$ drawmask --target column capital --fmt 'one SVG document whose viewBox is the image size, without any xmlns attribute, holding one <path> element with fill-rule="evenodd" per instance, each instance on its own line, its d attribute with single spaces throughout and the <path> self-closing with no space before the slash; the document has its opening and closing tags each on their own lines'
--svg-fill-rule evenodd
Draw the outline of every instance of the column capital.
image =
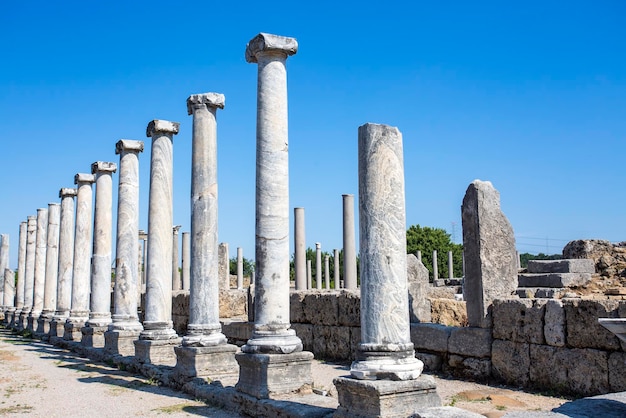
<svg viewBox="0 0 626 418">
<path fill-rule="evenodd" d="M 187 106 L 188 114 L 191 115 L 194 109 L 203 106 L 223 109 L 225 104 L 225 97 L 222 93 L 218 93 L 208 92 L 210 93 L 194 94 L 190 95 L 187 100 Z"/>
<path fill-rule="evenodd" d="M 163 120 L 152 120 L 147 127 L 146 133 L 147 137 L 151 137 L 157 133 L 174 134 L 178 134 L 179 130 L 179 122 L 174 122 Z"/>
<path fill-rule="evenodd" d="M 321 247 L 321 243 L 319 242 L 317 242 L 315 243 L 316 249 L 320 249 Z"/>
<path fill-rule="evenodd" d="M 116 164 L 112 162 L 108 162 L 99 161 L 92 163 L 91 168 L 91 170 L 92 174 L 96 174 L 102 172 L 108 172 L 112 173 L 116 172 L 117 168 Z"/>
<path fill-rule="evenodd" d="M 76 184 L 83 183 L 87 183 L 91 184 L 95 182 L 95 177 L 93 174 L 83 173 L 77 173 L 74 178 L 74 183 Z"/>
<path fill-rule="evenodd" d="M 298 44 L 296 38 L 287 37 L 264 33 L 260 33 L 250 40 L 246 47 L 245 58 L 248 63 L 257 63 L 257 55 L 263 53 L 281 53 L 287 56 L 294 55 L 298 49 Z"/>
<path fill-rule="evenodd" d="M 177 225 L 173 226 L 173 232 L 174 234 L 178 234 L 179 231 L 182 226 L 183 225 Z"/>
<path fill-rule="evenodd" d="M 77 194 L 77 190 L 73 188 L 61 188 L 59 192 L 59 198 L 70 197 L 75 197 Z"/>
<path fill-rule="evenodd" d="M 27 218 L 27 223 L 30 224 L 36 223 L 37 219 L 37 216 L 35 215 L 28 215 Z"/>
<path fill-rule="evenodd" d="M 138 239 L 142 240 L 146 240 L 148 239 L 148 235 L 146 231 L 142 230 L 139 230 L 138 233 Z"/>
<path fill-rule="evenodd" d="M 144 148 L 144 141 L 135 140 L 121 139 L 116 144 L 116 149 L 114 153 L 119 154 L 124 151 L 137 152 L 143 152 Z"/>
</svg>

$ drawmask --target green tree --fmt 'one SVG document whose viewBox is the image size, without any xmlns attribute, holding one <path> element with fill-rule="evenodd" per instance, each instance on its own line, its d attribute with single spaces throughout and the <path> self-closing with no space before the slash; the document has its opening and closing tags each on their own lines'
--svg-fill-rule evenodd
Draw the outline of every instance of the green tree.
<svg viewBox="0 0 626 418">
<path fill-rule="evenodd" d="M 527 268 L 529 260 L 555 260 L 562 259 L 562 254 L 555 254 L 549 255 L 542 253 L 536 255 L 528 253 L 521 253 L 520 256 L 520 262 L 521 268 Z"/>
<path fill-rule="evenodd" d="M 462 277 L 463 271 L 463 263 L 462 258 L 463 246 L 452 242 L 451 235 L 441 228 L 422 227 L 419 225 L 412 225 L 407 231 L 407 253 L 416 254 L 418 250 L 422 253 L 422 261 L 429 271 L 431 278 L 433 274 L 433 252 L 435 249 L 438 253 L 437 262 L 439 278 L 448 278 L 448 251 L 452 251 L 453 257 L 453 277 Z"/>
<path fill-rule="evenodd" d="M 251 275 L 252 271 L 254 271 L 255 267 L 254 261 L 243 257 L 243 273 L 244 277 Z M 237 256 L 230 258 L 229 263 L 229 272 L 232 276 L 237 274 Z"/>
</svg>

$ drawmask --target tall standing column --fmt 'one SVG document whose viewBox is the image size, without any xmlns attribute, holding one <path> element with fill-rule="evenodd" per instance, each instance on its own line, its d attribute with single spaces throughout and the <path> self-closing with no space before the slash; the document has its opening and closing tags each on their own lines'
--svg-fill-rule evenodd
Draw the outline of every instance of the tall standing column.
<svg viewBox="0 0 626 418">
<path fill-rule="evenodd" d="M 72 282 L 71 305 L 70 315 L 65 326 L 64 340 L 81 341 L 82 337 L 81 329 L 89 318 L 90 286 L 90 267 L 92 243 L 92 218 L 93 198 L 92 185 L 95 181 L 94 174 L 80 173 L 75 175 L 75 183 L 77 187 L 75 234 Z"/>
<path fill-rule="evenodd" d="M 434 380 L 429 376 L 417 381 L 424 364 L 416 358 L 410 336 L 406 254 L 406 228 L 402 136 L 397 128 L 384 125 L 366 124 L 359 128 L 359 196 L 361 291 L 361 341 L 358 346 L 356 360 L 352 364 L 350 372 L 353 378 L 336 378 L 334 382 L 339 394 L 338 416 L 412 416 L 418 408 L 437 405 L 440 401 L 434 390 Z M 402 402 L 390 402 L 394 393 L 402 395 Z M 362 401 L 363 397 L 369 398 L 367 404 Z M 356 379 L 367 379 L 363 383 Z"/>
<path fill-rule="evenodd" d="M 321 247 L 321 243 L 317 242 L 315 243 L 316 249 L 316 275 L 315 273 L 316 281 L 316 289 L 322 289 L 322 272 L 323 268 L 322 266 Z"/>
<path fill-rule="evenodd" d="M 173 204 L 173 136 L 179 132 L 179 123 L 162 120 L 153 120 L 147 126 L 147 136 L 152 138 L 148 225 L 148 235 L 145 310 L 144 330 L 140 334 L 140 339 L 135 342 L 135 355 L 139 361 L 171 365 L 175 363 L 174 347 L 180 340 L 173 328 L 172 314 L 172 246 Z"/>
<path fill-rule="evenodd" d="M 261 33 L 249 42 L 246 49 L 246 62 L 258 63 L 257 112 L 256 193 L 256 241 L 255 325 L 252 335 L 237 357 L 240 367 L 238 390 L 259 397 L 267 397 L 273 392 L 293 391 L 312 383 L 311 366 L 312 353 L 302 352 L 302 342 L 291 327 L 289 304 L 289 266 L 290 262 L 289 231 L 288 122 L 286 59 L 297 52 L 297 40 L 291 38 Z"/>
<path fill-rule="evenodd" d="M 330 266 L 329 262 L 330 258 L 329 255 L 325 255 L 324 258 L 324 269 L 325 285 L 325 289 L 329 290 L 330 288 Z"/>
<path fill-rule="evenodd" d="M 295 254 L 294 258 L 295 276 L 295 286 L 296 290 L 304 290 L 307 288 L 306 265 L 306 252 L 305 229 L 304 208 L 299 207 L 294 209 L 294 236 Z"/>
<path fill-rule="evenodd" d="M 37 211 L 37 222 L 35 258 L 33 300 L 33 307 L 29 315 L 28 322 L 28 329 L 39 335 L 43 334 L 43 330 L 38 328 L 38 319 L 43 309 L 43 303 L 45 287 L 46 260 L 47 242 L 48 208 L 39 208 Z"/>
<path fill-rule="evenodd" d="M 357 289 L 357 284 L 356 250 L 355 241 L 354 203 L 354 194 L 343 194 L 343 228 L 344 270 L 344 287 L 347 289 Z"/>
<path fill-rule="evenodd" d="M 24 287 L 25 281 L 24 277 L 25 273 L 26 255 L 27 224 L 26 221 L 20 223 L 19 232 L 18 257 L 18 264 L 16 294 L 16 309 L 11 326 L 14 329 L 19 329 L 19 321 L 18 319 L 22 312 L 24 305 Z"/>
<path fill-rule="evenodd" d="M 192 146 L 191 233 L 194 238 L 191 243 L 191 264 L 189 312 L 189 324 L 181 346 L 176 348 L 177 361 L 176 370 L 177 374 L 186 377 L 212 377 L 237 372 L 237 366 L 234 356 L 237 347 L 228 344 L 219 320 L 219 283 L 218 272 L 219 268 L 218 217 L 217 144 L 217 126 L 216 117 L 217 109 L 224 109 L 224 95 L 216 93 L 192 94 L 187 100 L 188 113 L 193 116 Z M 238 260 L 241 256 L 241 248 L 237 248 Z"/>
<path fill-rule="evenodd" d="M 91 287 L 89 320 L 82 329 L 82 344 L 91 347 L 104 347 L 104 333 L 111 322 L 111 262 L 112 240 L 112 175 L 117 169 L 116 163 L 98 161 L 93 163 L 91 167 L 95 179 L 96 189 L 95 196 L 93 246 L 91 277 Z"/>
<path fill-rule="evenodd" d="M 190 253 L 191 243 L 190 236 L 189 232 L 183 232 L 182 235 L 182 282 L 183 290 L 190 291 Z"/>
<path fill-rule="evenodd" d="M 140 274 L 139 278 L 140 278 L 138 285 L 138 297 L 141 298 L 141 295 L 145 293 L 146 278 L 147 264 L 146 266 L 147 254 L 147 248 L 148 234 L 143 230 L 138 230 L 138 238 L 141 242 L 141 255 L 139 256 L 141 259 L 141 264 L 139 267 Z M 142 152 L 143 150 L 143 144 L 142 146 Z"/>
<path fill-rule="evenodd" d="M 437 250 L 433 250 L 432 259 L 433 276 L 433 280 L 437 280 L 439 279 L 438 270 L 438 255 Z"/>
<path fill-rule="evenodd" d="M 121 140 L 116 143 L 116 154 L 120 155 L 117 216 L 116 249 L 116 262 L 114 294 L 114 309 L 112 317 L 112 321 L 104 335 L 105 341 L 105 351 L 109 354 L 118 354 L 129 356 L 134 354 L 134 342 L 138 337 L 140 332 L 143 328 L 138 318 L 138 309 L 141 285 L 140 278 L 138 237 L 141 238 L 139 228 L 139 153 L 143 152 L 144 145 L 143 141 L 127 140 Z"/>
<path fill-rule="evenodd" d="M 33 307 L 34 278 L 35 264 L 36 241 L 37 225 L 37 216 L 27 216 L 27 223 L 26 253 L 25 262 L 24 285 L 24 305 L 19 318 L 19 330 L 28 329 L 28 317 Z"/>
<path fill-rule="evenodd" d="M 219 265 L 218 269 L 218 273 L 220 288 L 226 290 L 230 289 L 230 283 L 229 252 L 229 248 L 228 243 L 220 243 L 218 247 L 218 261 Z"/>
<path fill-rule="evenodd" d="M 312 264 L 311 260 L 306 260 L 306 264 L 307 284 L 307 289 L 312 289 Z"/>
<path fill-rule="evenodd" d="M 334 289 L 339 289 L 341 288 L 340 281 L 340 262 L 339 258 L 340 258 L 338 249 L 334 249 L 333 251 L 334 273 Z"/>
<path fill-rule="evenodd" d="M 3 280 L 4 278 L 3 294 L 4 316 L 5 314 L 4 320 L 6 324 L 11 325 L 15 311 L 15 274 L 11 269 L 7 268 L 4 271 Z"/>
<path fill-rule="evenodd" d="M 49 203 L 48 208 L 47 242 L 46 257 L 45 282 L 43 306 L 43 310 L 39 320 L 38 328 L 45 334 L 49 336 L 51 324 L 56 308 L 58 277 L 59 242 L 60 215 L 61 209 L 60 204 L 56 203 Z"/>
<path fill-rule="evenodd" d="M 237 247 L 237 289 L 243 289 L 243 251 L 241 247 Z"/>
<path fill-rule="evenodd" d="M 177 225 L 172 227 L 172 290 L 177 291 L 182 290 L 182 286 L 181 273 L 179 269 L 179 253 L 178 249 L 179 243 L 179 231 L 182 225 Z"/>
<path fill-rule="evenodd" d="M 1 234 L 0 237 L 0 303 L 4 309 L 4 269 L 9 268 L 9 234 Z M 3 320 L 6 322 L 6 315 Z"/>
<path fill-rule="evenodd" d="M 50 338 L 52 342 L 56 338 L 60 338 L 64 336 L 66 320 L 69 316 L 71 305 L 72 282 L 74 247 L 74 240 L 75 224 L 74 220 L 75 212 L 75 204 L 74 199 L 78 190 L 71 188 L 61 188 L 59 194 L 61 200 L 59 235 L 58 260 L 57 285 L 56 308 L 50 328 Z"/>
<path fill-rule="evenodd" d="M 9 268 L 9 234 L 2 234 L 0 237 L 1 242 L 0 249 L 0 297 L 0 303 L 2 307 L 0 310 L 4 314 L 3 323 L 9 324 L 10 320 L 9 316 L 12 316 L 14 312 L 14 276 L 12 276 L 5 274 L 5 270 L 12 272 Z"/>
<path fill-rule="evenodd" d="M 453 255 L 452 251 L 448 251 L 448 275 L 449 279 L 453 279 L 454 278 L 453 263 Z"/>
</svg>

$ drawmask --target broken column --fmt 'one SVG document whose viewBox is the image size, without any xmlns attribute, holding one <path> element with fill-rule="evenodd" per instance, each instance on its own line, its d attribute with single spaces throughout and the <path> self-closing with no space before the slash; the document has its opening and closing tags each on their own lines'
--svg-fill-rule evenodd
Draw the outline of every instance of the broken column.
<svg viewBox="0 0 626 418">
<path fill-rule="evenodd" d="M 16 286 L 16 308 L 11 326 L 16 331 L 19 327 L 19 318 L 22 312 L 24 305 L 24 290 L 25 278 L 24 280 L 26 256 L 27 222 L 24 221 L 20 223 L 19 232 L 18 257 L 17 283 Z"/>
<path fill-rule="evenodd" d="M 290 325 L 289 274 L 290 255 L 289 236 L 288 128 L 286 59 L 297 52 L 297 41 L 293 38 L 261 33 L 249 42 L 246 48 L 246 61 L 258 64 L 257 106 L 256 217 L 256 241 L 255 323 L 252 336 L 242 348 L 242 353 L 235 355 L 241 369 L 236 389 L 258 398 L 266 398 L 274 394 L 295 391 L 312 386 L 311 363 L 313 353 L 302 351 L 302 342 Z"/>
<path fill-rule="evenodd" d="M 220 289 L 225 290 L 230 289 L 230 267 L 229 252 L 228 243 L 220 243 L 218 247 L 218 261 L 219 265 L 218 270 L 218 275 L 219 279 Z"/>
<path fill-rule="evenodd" d="M 322 289 L 322 274 L 323 266 L 322 268 L 321 247 L 321 243 L 317 242 L 315 243 L 316 249 L 316 289 Z"/>
<path fill-rule="evenodd" d="M 183 290 L 190 291 L 190 249 L 191 245 L 190 236 L 189 232 L 183 232 L 182 235 L 182 282 Z"/>
<path fill-rule="evenodd" d="M 464 297 L 466 302 L 469 326 L 474 327 L 488 328 L 492 326 L 491 306 L 494 299 L 508 297 L 514 293 L 518 285 L 515 240 L 513 230 L 508 220 L 501 210 L 499 193 L 489 181 L 474 180 L 469 186 L 463 199 L 462 210 L 463 241 L 465 268 Z"/>
<path fill-rule="evenodd" d="M 306 257 L 305 227 L 304 216 L 304 208 L 299 207 L 294 209 L 294 251 L 295 288 L 297 290 L 303 290 L 307 288 Z"/>
<path fill-rule="evenodd" d="M 28 322 L 28 329 L 41 336 L 44 330 L 39 328 L 38 320 L 42 312 L 45 287 L 46 261 L 47 239 L 48 213 L 48 208 L 39 208 L 37 211 L 37 223 L 35 256 L 34 277 L 33 300 L 33 307 L 29 315 Z"/>
<path fill-rule="evenodd" d="M 145 310 L 144 330 L 140 333 L 139 340 L 135 341 L 135 356 L 139 361 L 174 366 L 175 360 L 174 347 L 179 344 L 180 340 L 173 328 L 172 315 L 172 235 L 173 213 L 173 136 L 179 132 L 179 123 L 162 120 L 152 120 L 147 127 L 147 136 L 152 138 L 148 226 L 148 235 Z"/>
<path fill-rule="evenodd" d="M 334 380 L 338 393 L 339 406 L 336 415 L 341 417 L 356 416 L 370 417 L 379 416 L 411 416 L 422 408 L 440 405 L 440 400 L 436 393 L 434 379 L 429 376 L 420 376 L 423 366 L 422 362 L 416 358 L 410 336 L 407 283 L 406 244 L 406 231 L 402 137 L 398 129 L 394 127 L 367 123 L 359 128 L 359 206 L 360 228 L 361 296 L 361 341 L 358 346 L 356 359 L 351 366 L 351 378 L 340 377 Z"/>
<path fill-rule="evenodd" d="M 95 177 L 96 190 L 95 195 L 93 246 L 89 320 L 82 329 L 82 344 L 91 347 L 104 347 L 104 334 L 111 322 L 111 262 L 112 240 L 112 174 L 118 169 L 115 163 L 98 161 L 93 163 L 91 167 L 92 173 Z"/>
<path fill-rule="evenodd" d="M 119 168 L 118 199 L 117 213 L 115 278 L 114 295 L 114 309 L 108 329 L 104 334 L 105 343 L 104 351 L 109 354 L 120 354 L 126 356 L 134 355 L 135 350 L 134 343 L 143 329 L 138 317 L 138 309 L 141 285 L 139 263 L 139 248 L 137 240 L 139 236 L 139 164 L 138 155 L 144 150 L 144 143 L 140 141 L 123 139 L 116 143 L 116 154 L 120 155 Z"/>
<path fill-rule="evenodd" d="M 20 312 L 18 330 L 28 329 L 28 317 L 32 309 L 33 305 L 34 275 L 35 265 L 36 239 L 37 227 L 37 216 L 27 216 L 27 227 L 26 250 L 25 262 L 24 285 L 24 304 L 21 314 Z"/>
<path fill-rule="evenodd" d="M 89 318 L 90 286 L 90 273 L 92 242 L 92 225 L 93 199 L 92 185 L 95 181 L 95 175 L 86 173 L 79 173 L 74 176 L 77 187 L 74 251 L 72 277 L 71 305 L 70 314 L 65 325 L 64 340 L 82 341 L 82 336 L 81 330 Z"/>
<path fill-rule="evenodd" d="M 347 289 L 357 289 L 357 277 L 356 258 L 355 235 L 354 208 L 354 195 L 350 194 L 343 194 L 343 244 L 344 256 L 343 260 L 344 264 L 343 273 L 344 271 L 344 287 Z"/>
<path fill-rule="evenodd" d="M 181 273 L 179 269 L 179 262 L 178 264 L 179 256 L 178 248 L 179 242 L 179 231 L 182 225 L 177 225 L 172 227 L 172 290 L 177 291 L 182 290 L 182 286 Z"/>
<path fill-rule="evenodd" d="M 43 308 L 41 315 L 38 319 L 39 323 L 38 327 L 44 334 L 49 336 L 51 323 L 56 309 L 58 277 L 59 228 L 60 226 L 60 214 L 61 208 L 59 203 L 49 203 L 48 208 L 47 242 L 45 270 L 45 282 Z"/>
<path fill-rule="evenodd" d="M 217 133 L 216 112 L 224 107 L 224 95 L 216 93 L 191 95 L 187 100 L 188 113 L 193 115 L 192 148 L 191 233 L 194 238 L 191 244 L 191 268 L 189 306 L 189 322 L 186 335 L 182 338 L 182 346 L 175 348 L 177 359 L 175 373 L 185 378 L 202 377 L 214 378 L 227 374 L 237 374 L 237 365 L 234 355 L 238 347 L 228 344 L 219 320 L 218 235 Z M 238 259 L 241 260 L 241 248 L 237 248 Z"/>
</svg>

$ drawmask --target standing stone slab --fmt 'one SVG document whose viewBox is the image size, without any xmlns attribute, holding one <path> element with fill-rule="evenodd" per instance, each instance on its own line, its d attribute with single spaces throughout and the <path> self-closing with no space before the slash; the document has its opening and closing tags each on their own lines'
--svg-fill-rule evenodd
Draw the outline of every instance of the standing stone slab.
<svg viewBox="0 0 626 418">
<path fill-rule="evenodd" d="M 428 270 L 416 256 L 412 254 L 407 254 L 407 272 L 409 299 L 409 306 L 410 322 L 431 322 L 431 303 L 429 297 L 429 290 L 430 286 Z"/>
<path fill-rule="evenodd" d="M 58 279 L 59 241 L 60 215 L 61 208 L 59 203 L 49 203 L 48 208 L 47 245 L 46 254 L 46 267 L 44 297 L 42 314 L 39 319 L 40 323 L 39 327 L 46 334 L 50 333 L 50 327 L 56 308 Z"/>
<path fill-rule="evenodd" d="M 505 298 L 514 293 L 517 287 L 517 264 L 514 233 L 509 221 L 500 209 L 500 195 L 490 182 L 475 180 L 469 186 L 464 197 L 462 207 L 463 242 L 464 246 L 465 274 L 465 281 L 464 288 L 469 325 L 487 328 L 492 326 L 491 306 L 494 299 Z"/>
</svg>

